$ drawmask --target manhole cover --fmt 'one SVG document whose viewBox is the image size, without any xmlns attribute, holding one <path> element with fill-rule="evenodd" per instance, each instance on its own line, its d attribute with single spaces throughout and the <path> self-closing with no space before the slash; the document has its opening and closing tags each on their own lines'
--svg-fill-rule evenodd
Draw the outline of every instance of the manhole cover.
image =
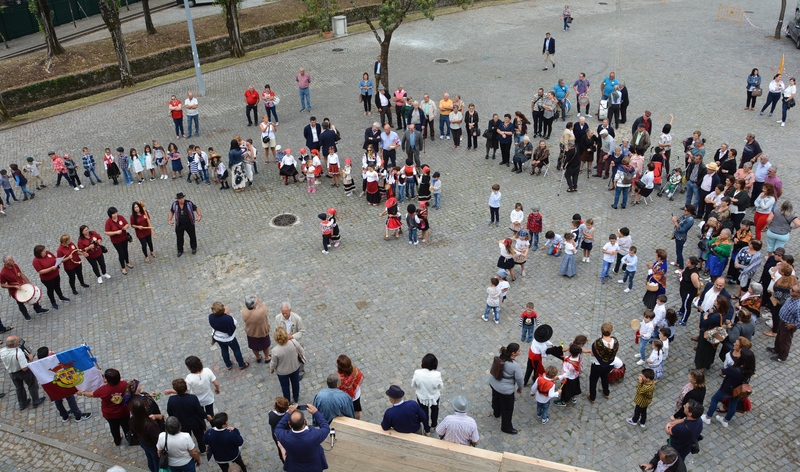
<svg viewBox="0 0 800 472">
<path fill-rule="evenodd" d="M 440 58 L 439 59 L 435 59 L 434 63 L 445 64 L 450 62 L 449 59 L 441 58 Z"/>
<path fill-rule="evenodd" d="M 345 51 L 343 48 L 333 48 L 332 51 L 334 53 L 341 53 Z"/>
<path fill-rule="evenodd" d="M 276 227 L 289 227 L 295 225 L 298 221 L 297 215 L 286 213 L 275 216 L 271 221 L 269 225 Z"/>
</svg>

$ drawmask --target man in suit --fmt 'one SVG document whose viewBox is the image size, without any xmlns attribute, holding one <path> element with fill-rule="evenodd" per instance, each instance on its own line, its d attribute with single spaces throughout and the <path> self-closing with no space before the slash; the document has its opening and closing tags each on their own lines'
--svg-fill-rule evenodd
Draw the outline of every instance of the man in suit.
<svg viewBox="0 0 800 472">
<path fill-rule="evenodd" d="M 376 62 L 374 64 L 374 73 L 375 83 L 376 85 L 380 83 L 380 80 L 383 74 L 383 66 L 382 64 L 380 54 L 377 58 Z"/>
<path fill-rule="evenodd" d="M 401 141 L 401 147 L 406 153 L 407 157 L 413 159 L 417 167 L 420 167 L 420 160 L 419 156 L 422 149 L 423 143 L 422 134 L 416 130 L 416 123 L 409 123 L 408 128 Z"/>
<path fill-rule="evenodd" d="M 682 459 L 676 450 L 670 446 L 662 446 L 649 463 L 641 464 L 640 468 L 645 471 L 652 470 L 657 470 L 665 472 L 687 472 L 687 469 Z"/>
<path fill-rule="evenodd" d="M 379 153 L 380 147 L 380 142 L 381 128 L 380 123 L 376 122 L 370 128 L 365 129 L 364 142 L 363 149 L 366 151 L 369 145 L 372 145 L 374 151 Z"/>
<path fill-rule="evenodd" d="M 621 93 L 620 116 L 620 123 L 624 124 L 627 120 L 627 109 L 629 105 L 629 99 L 628 90 L 624 82 L 621 82 L 619 86 L 619 90 Z"/>
<path fill-rule="evenodd" d="M 322 132 L 320 136 L 320 151 L 323 156 L 326 176 L 330 178 L 332 177 L 328 171 L 328 156 L 331 152 L 331 148 L 333 148 L 333 152 L 338 152 L 336 145 L 339 139 L 338 135 L 330 126 L 329 122 L 324 121 L 322 124 Z"/>
<path fill-rule="evenodd" d="M 555 64 L 554 59 L 556 50 L 555 49 L 555 40 L 551 37 L 550 33 L 546 33 L 546 35 L 543 44 L 543 48 L 542 53 L 544 57 L 544 66 L 543 70 L 548 70 L 548 64 L 552 64 L 552 67 L 555 68 Z"/>
<path fill-rule="evenodd" d="M 305 126 L 303 133 L 304 137 L 306 141 L 306 147 L 308 148 L 309 152 L 314 149 L 319 151 L 321 147 L 321 142 L 320 138 L 322 131 L 321 125 L 316 121 L 316 116 L 311 116 L 309 124 Z"/>
<path fill-rule="evenodd" d="M 275 435 L 280 445 L 285 451 L 284 471 L 299 472 L 319 472 L 325 470 L 328 466 L 321 443 L 326 440 L 330 432 L 329 424 L 313 404 L 307 404 L 307 409 L 319 426 L 315 429 L 310 429 L 302 412 L 297 410 L 297 405 L 291 405 L 286 413 L 275 428 Z"/>
<path fill-rule="evenodd" d="M 391 98 L 390 94 L 386 91 L 384 86 L 381 83 L 378 87 L 378 93 L 375 94 L 375 104 L 380 114 L 381 124 L 382 128 L 387 122 L 392 127 Z"/>
</svg>

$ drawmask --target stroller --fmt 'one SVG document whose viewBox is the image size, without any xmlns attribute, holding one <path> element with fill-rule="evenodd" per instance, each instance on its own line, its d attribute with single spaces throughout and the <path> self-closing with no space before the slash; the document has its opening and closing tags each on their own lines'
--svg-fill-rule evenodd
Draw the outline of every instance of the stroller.
<svg viewBox="0 0 800 472">
<path fill-rule="evenodd" d="M 598 110 L 598 119 L 602 121 L 602 120 L 607 118 L 608 116 L 608 101 L 607 99 L 605 100 L 600 100 Z"/>
</svg>

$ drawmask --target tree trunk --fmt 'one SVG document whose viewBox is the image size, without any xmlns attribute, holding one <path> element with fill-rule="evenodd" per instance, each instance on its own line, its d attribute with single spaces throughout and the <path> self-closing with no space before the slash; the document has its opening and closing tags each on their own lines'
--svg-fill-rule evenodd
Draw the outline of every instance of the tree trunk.
<svg viewBox="0 0 800 472">
<path fill-rule="evenodd" d="M 381 51 L 380 55 L 381 59 L 381 82 L 387 91 L 391 90 L 389 87 L 389 50 L 393 31 L 384 31 L 384 35 L 383 39 L 380 43 Z"/>
<path fill-rule="evenodd" d="M 232 57 L 244 57 L 245 54 L 240 35 L 238 16 L 238 0 L 226 0 L 224 7 L 226 23 L 226 27 L 228 31 L 230 46 L 230 52 Z"/>
<path fill-rule="evenodd" d="M 4 122 L 10 120 L 10 115 L 2 100 L 2 97 L 0 97 L 0 122 Z"/>
<path fill-rule="evenodd" d="M 125 43 L 121 28 L 121 23 L 119 17 L 119 6 L 116 0 L 99 0 L 99 7 L 101 15 L 109 31 L 116 54 L 120 73 L 120 78 L 122 87 L 131 86 L 135 85 L 129 62 Z"/>
<path fill-rule="evenodd" d="M 0 37 L 2 37 L 2 39 L 5 45 L 6 49 L 10 49 L 10 48 L 7 41 L 6 37 L 0 32 Z"/>
<path fill-rule="evenodd" d="M 781 6 L 779 18 L 775 31 L 774 36 L 775 39 L 781 39 L 781 31 L 783 24 L 783 19 L 785 15 L 786 7 L 786 0 L 781 0 Z M 778 73 L 782 73 L 779 70 Z"/>
<path fill-rule="evenodd" d="M 149 35 L 153 35 L 158 34 L 153 24 L 149 4 L 149 0 L 141 0 L 144 18 L 145 20 L 146 30 Z"/>
<path fill-rule="evenodd" d="M 60 44 L 57 38 L 51 18 L 49 6 L 46 0 L 35 0 L 36 9 L 39 15 L 40 25 L 44 33 L 47 49 L 47 56 L 51 57 L 55 55 L 59 55 L 65 53 L 64 49 Z"/>
</svg>

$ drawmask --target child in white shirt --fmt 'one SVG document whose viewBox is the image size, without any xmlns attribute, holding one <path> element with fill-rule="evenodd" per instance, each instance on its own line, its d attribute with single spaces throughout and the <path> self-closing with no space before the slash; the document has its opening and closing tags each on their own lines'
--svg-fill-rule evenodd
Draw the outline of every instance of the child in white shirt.
<svg viewBox="0 0 800 472">
<path fill-rule="evenodd" d="M 664 294 L 662 294 L 657 297 L 657 301 L 656 305 L 653 310 L 655 314 L 654 323 L 656 328 L 658 328 L 666 326 L 666 321 L 665 321 L 667 306 L 666 308 L 667 296 Z M 658 330 L 653 332 L 652 339 L 656 339 L 658 336 Z"/>
<path fill-rule="evenodd" d="M 519 232 L 523 227 L 523 221 L 525 217 L 522 204 L 516 202 L 514 210 L 510 214 L 510 219 L 511 221 L 510 228 L 515 234 Z"/>
<path fill-rule="evenodd" d="M 650 355 L 647 359 L 646 363 L 648 368 L 653 369 L 656 379 L 660 379 L 663 375 L 663 365 L 665 358 L 663 348 L 663 342 L 657 339 L 652 342 L 653 348 Z"/>
<path fill-rule="evenodd" d="M 537 418 L 541 419 L 542 424 L 546 424 L 549 420 L 548 412 L 549 410 L 551 399 L 559 397 L 561 393 L 561 384 L 555 382 L 558 378 L 558 369 L 554 366 L 548 366 L 545 370 L 545 374 L 537 378 L 531 388 L 531 396 L 535 397 L 537 404 Z"/>
<path fill-rule="evenodd" d="M 639 353 L 634 356 L 641 359 L 636 364 L 642 366 L 645 362 L 645 349 L 651 338 L 655 329 L 655 325 L 654 321 L 655 315 L 652 310 L 646 310 L 643 315 L 643 318 L 639 330 L 640 337 L 639 342 Z"/>
<path fill-rule="evenodd" d="M 617 242 L 617 235 L 613 233 L 609 235 L 609 240 L 602 248 L 603 259 L 602 268 L 600 276 L 601 283 L 605 284 L 607 278 L 610 278 L 609 272 L 616 259 L 616 255 L 619 249 Z"/>
<path fill-rule="evenodd" d="M 547 231 L 545 234 L 546 241 L 545 242 L 544 248 L 547 254 L 552 256 L 559 257 L 563 248 L 564 241 L 563 237 L 554 233 L 554 231 Z"/>
</svg>

